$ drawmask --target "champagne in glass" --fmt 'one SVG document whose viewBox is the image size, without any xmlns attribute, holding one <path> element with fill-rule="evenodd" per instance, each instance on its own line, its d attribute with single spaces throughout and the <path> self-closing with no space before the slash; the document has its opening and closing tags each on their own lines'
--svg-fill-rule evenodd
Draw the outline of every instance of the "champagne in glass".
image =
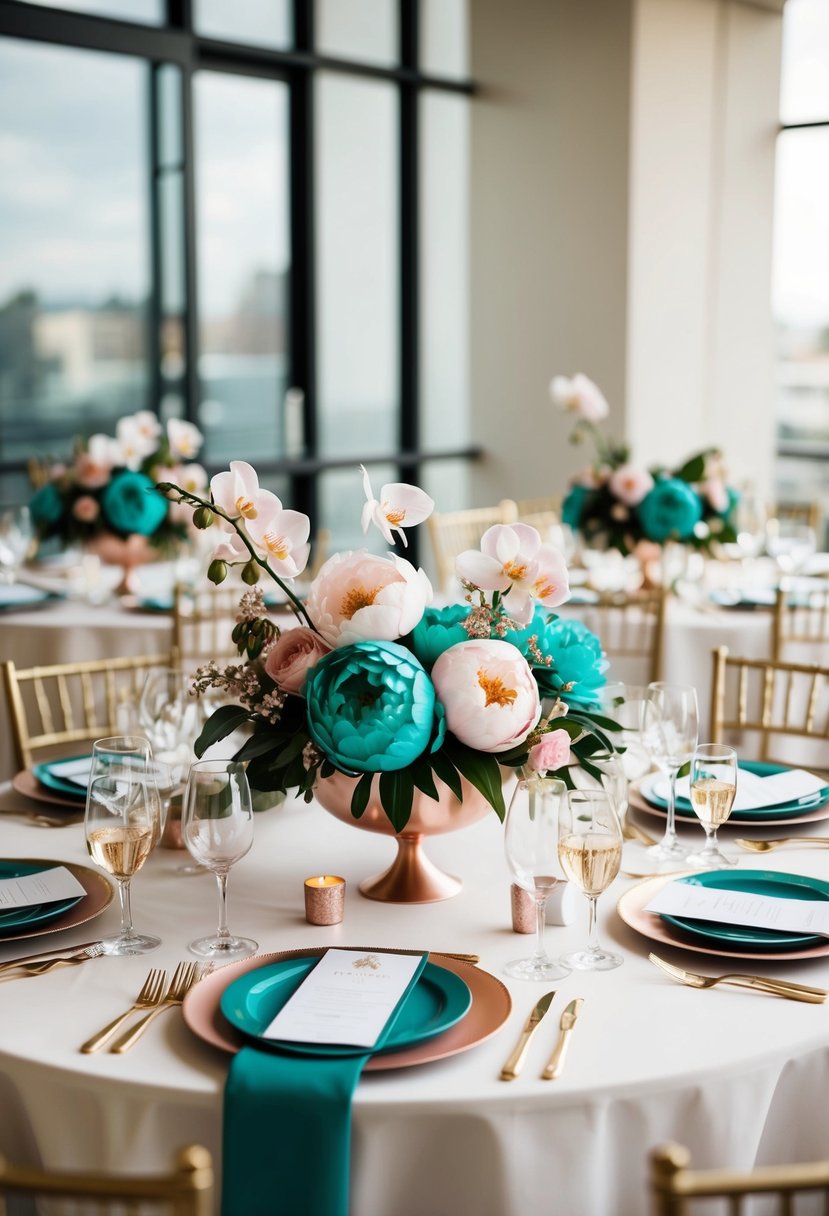
<svg viewBox="0 0 829 1216">
<path fill-rule="evenodd" d="M 616 878 L 620 868 L 622 851 L 622 829 L 607 792 L 603 790 L 572 790 L 562 808 L 559 823 L 558 851 L 563 872 L 587 895 L 589 910 L 589 938 L 587 948 L 565 956 L 563 962 L 578 970 L 608 970 L 618 967 L 623 961 L 622 957 L 601 947 L 597 931 L 597 898 Z"/>
<path fill-rule="evenodd" d="M 737 790 L 737 753 L 732 747 L 720 744 L 702 744 L 695 750 L 691 767 L 690 798 L 693 809 L 702 824 L 706 838 L 702 851 L 688 856 L 688 864 L 705 868 L 723 868 L 736 864 L 736 860 L 730 858 L 720 850 L 717 839 L 717 830 L 730 816 Z"/>
<path fill-rule="evenodd" d="M 669 790 L 666 828 L 662 841 L 648 849 L 648 856 L 657 863 L 676 863 L 685 860 L 685 850 L 677 838 L 675 817 L 676 797 L 676 780 L 680 769 L 691 760 L 698 741 L 698 711 L 696 691 L 692 686 L 653 682 L 648 687 L 646 697 L 642 704 L 642 732 L 643 738 L 657 767 L 669 777 Z"/>
<path fill-rule="evenodd" d="M 117 937 L 103 941 L 104 951 L 109 954 L 128 955 L 144 953 L 161 945 L 158 937 L 137 933 L 133 927 L 130 900 L 130 880 L 143 865 L 160 836 L 161 806 L 155 771 L 147 741 L 140 737 L 121 736 L 95 741 L 87 794 L 85 832 L 88 851 L 93 861 L 117 880 L 121 910 L 121 929 Z"/>
<path fill-rule="evenodd" d="M 536 905 L 536 946 L 533 956 L 510 962 L 505 968 L 506 974 L 516 978 L 540 981 L 560 979 L 571 969 L 548 957 L 544 942 L 546 904 L 551 893 L 564 880 L 557 853 L 559 811 L 567 788 L 561 780 L 534 773 L 517 782 L 506 817 L 504 838 L 506 859 L 515 882 L 531 895 Z"/>
<path fill-rule="evenodd" d="M 253 819 L 252 798 L 244 764 L 231 760 L 203 760 L 191 766 L 184 797 L 182 820 L 183 840 L 194 859 L 216 875 L 219 893 L 219 923 L 216 935 L 193 940 L 188 946 L 189 950 L 200 957 L 222 962 L 245 957 L 255 952 L 259 945 L 253 940 L 233 936 L 229 931 L 227 916 L 227 884 L 230 868 L 250 850 L 253 840 Z"/>
</svg>

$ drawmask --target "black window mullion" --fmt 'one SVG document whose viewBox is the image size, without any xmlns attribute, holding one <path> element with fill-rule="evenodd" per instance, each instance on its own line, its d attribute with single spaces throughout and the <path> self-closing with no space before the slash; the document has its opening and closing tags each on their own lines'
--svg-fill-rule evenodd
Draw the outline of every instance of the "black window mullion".
<svg viewBox="0 0 829 1216">
<path fill-rule="evenodd" d="M 198 316 L 195 182 L 195 156 L 193 110 L 193 73 L 189 66 L 182 71 L 181 82 L 183 177 L 185 299 L 183 323 L 185 370 L 183 389 L 186 419 L 198 425 L 201 394 L 199 371 L 200 342 Z"/>
<path fill-rule="evenodd" d="M 399 444 L 401 452 L 420 451 L 419 410 L 419 147 L 419 89 L 407 80 L 400 80 L 399 87 L 399 316 L 400 331 L 399 354 Z M 401 66 L 416 74 L 419 60 L 419 0 L 400 0 L 399 17 L 400 57 Z M 400 468 L 400 478 L 418 482 L 420 471 L 418 465 L 406 469 Z M 417 534 L 413 533 L 409 542 L 409 557 L 415 565 L 418 561 Z"/>
<path fill-rule="evenodd" d="M 147 74 L 149 121 L 148 125 L 149 165 L 148 183 L 149 189 L 150 248 L 151 269 L 147 311 L 147 350 L 149 362 L 150 407 L 158 413 L 162 396 L 161 359 L 162 259 L 161 244 L 160 192 L 161 182 L 159 123 L 159 64 L 147 64 Z"/>
</svg>

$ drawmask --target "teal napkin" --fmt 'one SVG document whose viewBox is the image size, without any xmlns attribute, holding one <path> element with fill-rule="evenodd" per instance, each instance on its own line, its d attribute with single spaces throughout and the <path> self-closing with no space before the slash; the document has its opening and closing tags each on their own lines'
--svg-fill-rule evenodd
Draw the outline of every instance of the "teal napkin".
<svg viewBox="0 0 829 1216">
<path fill-rule="evenodd" d="M 366 1062 L 381 1048 L 428 960 L 424 957 L 374 1048 L 351 1056 L 324 1056 L 316 1045 L 313 1055 L 304 1056 L 252 1045 L 241 1048 L 231 1063 L 224 1098 L 222 1216 L 292 1216 L 303 1211 L 311 1216 L 348 1216 L 352 1096 Z"/>
</svg>

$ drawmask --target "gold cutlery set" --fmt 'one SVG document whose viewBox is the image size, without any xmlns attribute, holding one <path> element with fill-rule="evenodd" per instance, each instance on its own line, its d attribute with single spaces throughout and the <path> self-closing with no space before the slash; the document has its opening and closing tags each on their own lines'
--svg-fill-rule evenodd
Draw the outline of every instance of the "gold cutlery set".
<svg viewBox="0 0 829 1216">
<path fill-rule="evenodd" d="M 548 1010 L 555 996 L 555 989 L 542 996 L 532 1009 L 514 1050 L 504 1065 L 500 1073 L 500 1079 L 506 1081 L 515 1080 L 519 1075 L 524 1063 L 532 1037 Z M 544 1069 L 540 1075 L 543 1080 L 554 1080 L 560 1076 L 569 1042 L 583 1003 L 583 998 L 575 998 L 568 1003 L 561 1016 L 559 1026 L 559 1035 L 554 1049 Z"/>
<path fill-rule="evenodd" d="M 711 988 L 719 984 L 724 984 L 747 988 L 792 1000 L 797 1000 L 815 1004 L 824 1003 L 829 992 L 824 989 L 801 984 L 786 980 L 781 980 L 746 974 L 732 973 L 716 977 L 704 976 L 684 969 L 669 963 L 650 952 L 649 961 L 678 983 L 691 987 L 701 989 Z"/>
<path fill-rule="evenodd" d="M 38 954 L 31 955 L 18 959 L 0 963 L 0 978 L 22 978 L 26 976 L 45 974 L 61 966 L 79 964 L 89 959 L 101 956 L 104 952 L 102 942 L 91 942 L 74 947 L 62 952 L 56 947 Z"/>
<path fill-rule="evenodd" d="M 181 1005 L 189 990 L 213 969 L 213 964 L 189 962 L 178 965 L 168 986 L 166 971 L 157 969 L 150 970 L 138 996 L 130 1007 L 86 1041 L 79 1050 L 87 1055 L 102 1048 L 134 1013 L 144 1014 L 135 1024 L 112 1042 L 108 1049 L 110 1053 L 121 1054 L 129 1050 L 139 1039 L 152 1021 L 166 1009 Z"/>
</svg>

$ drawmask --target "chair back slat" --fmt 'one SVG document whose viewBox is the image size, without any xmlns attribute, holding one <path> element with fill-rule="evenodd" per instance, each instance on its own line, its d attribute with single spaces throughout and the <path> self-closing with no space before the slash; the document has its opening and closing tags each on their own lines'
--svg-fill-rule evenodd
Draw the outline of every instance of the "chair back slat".
<svg viewBox="0 0 829 1216">
<path fill-rule="evenodd" d="M 793 1216 L 797 1211 L 796 1196 L 822 1197 L 824 1213 L 829 1212 L 829 1161 L 825 1160 L 801 1164 L 756 1167 L 752 1170 L 690 1169 L 690 1153 L 681 1145 L 670 1143 L 654 1148 L 649 1155 L 649 1185 L 655 1216 L 705 1216 L 723 1210 L 722 1206 L 712 1207 L 708 1200 L 721 1200 L 728 1212 L 736 1216 L 748 1210 L 744 1205 L 753 1196 L 767 1196 L 773 1203 L 775 1216 Z M 770 1208 L 764 1205 L 763 1212 L 771 1212 Z"/>
</svg>

